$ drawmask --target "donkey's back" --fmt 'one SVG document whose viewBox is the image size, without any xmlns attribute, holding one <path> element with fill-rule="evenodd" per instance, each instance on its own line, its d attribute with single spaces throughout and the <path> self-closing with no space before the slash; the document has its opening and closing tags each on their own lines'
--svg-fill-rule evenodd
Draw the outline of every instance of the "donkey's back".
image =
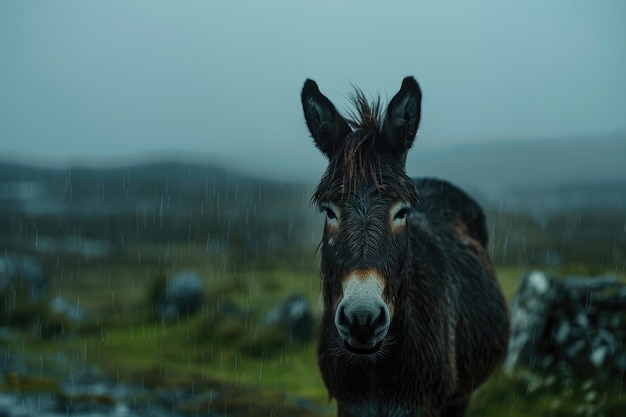
<svg viewBox="0 0 626 417">
<path fill-rule="evenodd" d="M 423 213 L 427 216 L 434 216 L 451 222 L 458 221 L 462 222 L 467 229 L 468 235 L 486 248 L 488 243 L 488 236 L 484 212 L 479 203 L 463 191 L 449 182 L 435 178 L 413 178 L 418 191 L 419 204 L 416 211 Z"/>
<path fill-rule="evenodd" d="M 410 225 L 417 240 L 427 238 L 436 244 L 440 259 L 437 263 L 442 277 L 448 284 L 449 312 L 454 334 L 454 361 L 456 369 L 456 388 L 443 411 L 444 416 L 462 416 L 469 400 L 469 396 L 476 387 L 486 380 L 496 366 L 500 364 L 506 352 L 508 337 L 508 314 L 501 288 L 487 253 L 488 235 L 484 212 L 479 203 L 455 185 L 443 180 L 432 178 L 414 179 L 418 192 L 419 203 Z"/>
</svg>

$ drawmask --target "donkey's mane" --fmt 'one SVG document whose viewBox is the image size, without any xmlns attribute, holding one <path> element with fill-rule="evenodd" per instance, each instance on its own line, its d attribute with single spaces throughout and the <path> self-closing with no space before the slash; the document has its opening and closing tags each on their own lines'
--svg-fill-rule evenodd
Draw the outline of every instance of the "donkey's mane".
<svg viewBox="0 0 626 417">
<path fill-rule="evenodd" d="M 389 148 L 381 134 L 385 111 L 381 103 L 380 95 L 369 101 L 363 91 L 354 86 L 354 92 L 349 95 L 350 107 L 347 111 L 346 121 L 352 130 L 336 147 L 330 158 L 328 168 L 325 173 L 313 196 L 313 201 L 318 203 L 323 200 L 329 199 L 333 196 L 349 194 L 356 189 L 361 181 L 372 179 L 376 192 L 393 187 L 405 201 L 413 201 L 416 197 L 410 180 L 405 174 L 403 164 L 390 154 Z"/>
</svg>

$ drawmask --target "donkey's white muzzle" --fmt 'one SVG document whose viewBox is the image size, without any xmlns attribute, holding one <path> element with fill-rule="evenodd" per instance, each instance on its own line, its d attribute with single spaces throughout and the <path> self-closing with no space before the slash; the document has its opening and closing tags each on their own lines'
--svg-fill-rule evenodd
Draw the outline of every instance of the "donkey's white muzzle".
<svg viewBox="0 0 626 417">
<path fill-rule="evenodd" d="M 381 345 L 388 331 L 390 322 L 390 315 L 389 310 L 382 297 L 384 286 L 384 281 L 380 274 L 374 271 L 353 271 L 344 279 L 343 288 L 343 297 L 336 310 L 335 317 L 335 324 L 339 334 L 343 340 L 346 348 L 353 353 L 360 354 L 368 354 L 375 353 Z"/>
</svg>

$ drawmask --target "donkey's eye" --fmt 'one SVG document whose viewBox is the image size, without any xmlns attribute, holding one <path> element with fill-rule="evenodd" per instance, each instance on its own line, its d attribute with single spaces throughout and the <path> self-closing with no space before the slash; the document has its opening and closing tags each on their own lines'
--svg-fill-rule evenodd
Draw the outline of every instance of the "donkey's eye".
<svg viewBox="0 0 626 417">
<path fill-rule="evenodd" d="M 329 225 L 335 226 L 338 224 L 339 218 L 338 214 L 339 214 L 338 208 L 331 204 L 324 204 L 320 205 L 320 211 L 326 214 L 326 220 Z"/>
<path fill-rule="evenodd" d="M 406 207 L 401 209 L 395 214 L 394 219 L 395 220 L 404 220 L 408 214 L 408 207 L 407 209 Z"/>
<path fill-rule="evenodd" d="M 333 220 L 337 219 L 337 217 L 334 211 L 331 209 L 327 207 L 326 207 L 322 210 L 324 210 L 326 215 L 328 219 Z"/>
<path fill-rule="evenodd" d="M 393 231 L 400 231 L 406 224 L 408 215 L 410 210 L 410 206 L 406 203 L 402 202 L 398 202 L 391 207 L 390 214 L 391 226 Z"/>
</svg>

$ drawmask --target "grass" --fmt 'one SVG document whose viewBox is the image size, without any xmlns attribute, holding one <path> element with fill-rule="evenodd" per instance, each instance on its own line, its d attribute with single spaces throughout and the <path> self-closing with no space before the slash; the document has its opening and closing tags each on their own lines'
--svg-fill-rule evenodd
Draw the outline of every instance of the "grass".
<svg viewBox="0 0 626 417">
<path fill-rule="evenodd" d="M 267 263 L 243 265 L 229 261 L 227 257 L 211 255 L 186 245 L 176 246 L 134 247 L 123 257 L 110 261 L 87 260 L 80 258 L 61 258 L 55 260 L 52 292 L 78 304 L 88 312 L 88 321 L 77 330 L 78 334 L 44 339 L 28 332 L 16 337 L 12 342 L 43 369 L 59 369 L 59 351 L 65 358 L 63 365 L 78 369 L 93 364 L 106 373 L 122 379 L 149 385 L 175 387 L 211 387 L 217 385 L 235 390 L 254 390 L 246 398 L 260 395 L 271 406 L 288 404 L 296 398 L 303 399 L 319 406 L 321 410 L 315 415 L 333 415 L 333 407 L 328 406 L 327 393 L 317 370 L 314 343 L 298 344 L 263 333 L 260 321 L 263 312 L 281 299 L 299 292 L 320 312 L 318 272 L 317 260 L 311 256 L 294 265 Z M 473 416 L 571 415 L 566 412 L 580 413 L 569 403 L 560 399 L 567 388 L 544 387 L 540 389 L 532 388 L 528 379 L 509 376 L 500 371 L 475 393 L 468 415 Z M 186 269 L 193 269 L 203 277 L 207 296 L 207 305 L 197 317 L 165 324 L 154 318 L 147 302 L 153 287 L 162 275 L 167 275 Z M 520 267 L 504 266 L 496 269 L 507 299 L 512 299 L 517 281 L 525 271 Z M 250 319 L 214 319 L 218 306 L 228 300 L 249 313 Z M 15 378 L 6 383 L 13 389 L 27 383 Z M 572 266 L 571 270 L 583 273 L 583 266 Z M 600 388 L 597 395 L 603 396 Z"/>
<path fill-rule="evenodd" d="M 73 257 L 54 259 L 52 296 L 59 295 L 79 305 L 88 313 L 88 321 L 80 326 L 77 334 L 43 338 L 37 333 L 26 332 L 17 336 L 13 342 L 17 349 L 24 351 L 45 374 L 59 371 L 59 352 L 64 356 L 63 367 L 76 370 L 94 364 L 106 374 L 128 381 L 174 387 L 212 387 L 217 385 L 234 389 L 253 389 L 255 398 L 267 398 L 269 406 L 285 406 L 292 399 L 308 400 L 321 410 L 329 410 L 327 393 L 317 370 L 314 343 L 296 343 L 262 328 L 260 322 L 263 313 L 282 299 L 294 293 L 304 294 L 318 314 L 319 281 L 314 257 L 291 268 L 284 268 L 279 264 L 242 266 L 228 261 L 225 257 L 210 256 L 201 250 L 195 251 L 183 246 L 174 248 L 165 245 L 130 249 L 124 257 L 106 262 Z M 147 303 L 160 277 L 191 268 L 203 277 L 207 301 L 201 313 L 195 317 L 168 323 L 154 317 Z M 250 320 L 216 317 L 216 313 L 226 301 L 233 303 L 242 311 L 249 312 Z"/>
</svg>

